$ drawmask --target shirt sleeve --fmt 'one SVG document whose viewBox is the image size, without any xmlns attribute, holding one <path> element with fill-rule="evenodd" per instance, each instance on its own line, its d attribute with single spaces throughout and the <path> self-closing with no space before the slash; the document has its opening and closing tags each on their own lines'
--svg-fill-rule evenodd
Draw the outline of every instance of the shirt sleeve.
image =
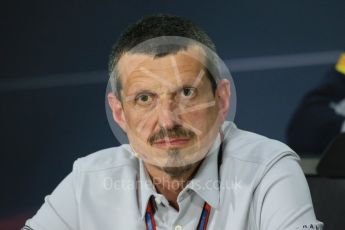
<svg viewBox="0 0 345 230">
<path fill-rule="evenodd" d="M 323 229 L 323 223 L 318 221 L 315 216 L 309 189 L 306 179 L 299 165 L 296 157 L 290 156 L 285 156 L 268 169 L 254 193 L 254 200 L 256 200 L 256 214 L 255 218 L 259 230 L 297 230 L 301 229 L 306 230 L 310 229 L 317 230 Z"/>
<path fill-rule="evenodd" d="M 76 191 L 76 164 L 75 162 L 73 171 L 59 184 L 52 194 L 45 197 L 45 202 L 38 211 L 31 219 L 27 220 L 25 226 L 21 229 L 44 230 L 75 230 L 79 229 L 78 224 L 78 217 Z"/>
</svg>

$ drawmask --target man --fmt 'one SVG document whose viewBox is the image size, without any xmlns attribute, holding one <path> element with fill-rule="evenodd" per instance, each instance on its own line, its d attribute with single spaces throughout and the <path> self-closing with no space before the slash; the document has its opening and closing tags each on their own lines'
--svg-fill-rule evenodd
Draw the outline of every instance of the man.
<svg viewBox="0 0 345 230">
<path fill-rule="evenodd" d="M 230 92 L 230 81 L 221 78 L 222 73 L 213 42 L 202 30 L 186 20 L 176 16 L 158 15 L 144 18 L 127 29 L 113 48 L 109 67 L 113 92 L 108 94 L 108 101 L 112 111 L 112 117 L 127 135 L 130 144 L 101 151 L 77 160 L 71 174 L 66 177 L 51 195 L 46 197 L 44 204 L 35 216 L 27 221 L 25 229 L 100 229 L 104 230 L 113 229 L 256 229 L 268 230 L 287 229 L 322 229 L 322 223 L 316 221 L 306 180 L 297 162 L 298 156 L 284 144 L 258 135 L 240 130 L 231 122 L 225 122 L 226 114 L 231 107 L 229 102 Z"/>
<path fill-rule="evenodd" d="M 337 135 L 345 132 L 345 51 L 340 56 L 335 66 L 331 67 L 325 76 L 322 83 L 313 89 L 304 96 L 289 124 L 287 131 L 287 138 L 289 146 L 291 146 L 298 152 L 304 154 L 312 153 L 321 155 L 326 149 L 326 148 Z"/>
</svg>

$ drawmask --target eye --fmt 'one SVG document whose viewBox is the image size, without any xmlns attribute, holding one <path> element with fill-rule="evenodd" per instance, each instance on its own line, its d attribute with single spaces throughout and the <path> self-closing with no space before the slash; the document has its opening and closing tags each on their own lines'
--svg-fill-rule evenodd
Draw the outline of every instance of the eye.
<svg viewBox="0 0 345 230">
<path fill-rule="evenodd" d="M 182 99 L 189 99 L 193 98 L 196 94 L 196 89 L 192 87 L 184 87 L 181 91 L 181 95 Z"/>
<path fill-rule="evenodd" d="M 150 93 L 143 93 L 139 94 L 139 95 L 135 97 L 135 102 L 140 105 L 147 105 L 151 104 L 154 98 L 154 95 Z"/>
</svg>

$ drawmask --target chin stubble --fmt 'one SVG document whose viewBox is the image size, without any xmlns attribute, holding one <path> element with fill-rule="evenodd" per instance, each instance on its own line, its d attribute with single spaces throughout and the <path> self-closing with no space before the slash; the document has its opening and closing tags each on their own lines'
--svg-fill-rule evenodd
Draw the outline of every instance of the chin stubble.
<svg viewBox="0 0 345 230">
<path fill-rule="evenodd" d="M 197 162 L 189 164 L 186 165 L 185 162 L 183 162 L 179 149 L 171 149 L 167 151 L 168 157 L 168 161 L 166 165 L 183 165 L 181 166 L 174 167 L 170 166 L 166 166 L 160 167 L 159 168 L 166 173 L 173 179 L 177 179 L 181 178 L 186 174 L 187 174 L 193 169 L 195 165 L 199 164 L 201 162 Z"/>
</svg>

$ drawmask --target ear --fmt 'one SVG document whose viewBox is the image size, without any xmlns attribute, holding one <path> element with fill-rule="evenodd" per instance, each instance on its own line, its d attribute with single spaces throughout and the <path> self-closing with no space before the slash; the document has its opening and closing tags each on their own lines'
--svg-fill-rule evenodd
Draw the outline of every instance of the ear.
<svg viewBox="0 0 345 230">
<path fill-rule="evenodd" d="M 107 97 L 109 105 L 112 111 L 113 118 L 117 124 L 121 127 L 124 132 L 126 132 L 127 128 L 127 123 L 125 118 L 123 109 L 121 101 L 111 92 L 109 93 L 108 93 Z"/>
<path fill-rule="evenodd" d="M 230 87 L 230 81 L 226 79 L 223 79 L 218 82 L 216 92 L 216 99 L 218 106 L 219 110 L 219 114 L 220 122 L 223 123 L 226 119 L 226 117 L 230 107 L 230 98 L 231 94 Z"/>
</svg>

